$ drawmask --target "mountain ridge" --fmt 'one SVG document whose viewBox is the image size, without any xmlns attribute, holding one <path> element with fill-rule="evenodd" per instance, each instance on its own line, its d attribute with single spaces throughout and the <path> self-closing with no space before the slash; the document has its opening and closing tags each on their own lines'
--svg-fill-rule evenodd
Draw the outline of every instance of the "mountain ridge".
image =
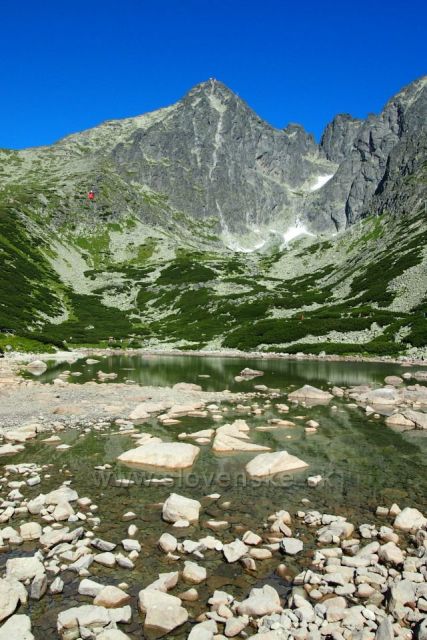
<svg viewBox="0 0 427 640">
<path fill-rule="evenodd" d="M 387 102 L 381 113 L 362 121 L 341 113 L 328 124 L 319 143 L 299 125 L 292 123 L 282 130 L 270 126 L 224 84 L 211 80 L 195 86 L 176 104 L 141 116 L 114 121 L 65 137 L 53 145 L 17 151 L 0 150 L 0 256 L 3 276 L 0 288 L 0 329 L 12 335 L 45 343 L 100 344 L 110 337 L 130 343 L 201 348 L 227 347 L 360 353 L 424 353 L 426 341 L 427 264 L 426 239 L 426 80 L 425 76 L 404 88 Z M 95 189 L 95 203 L 87 200 L 88 189 Z"/>
</svg>

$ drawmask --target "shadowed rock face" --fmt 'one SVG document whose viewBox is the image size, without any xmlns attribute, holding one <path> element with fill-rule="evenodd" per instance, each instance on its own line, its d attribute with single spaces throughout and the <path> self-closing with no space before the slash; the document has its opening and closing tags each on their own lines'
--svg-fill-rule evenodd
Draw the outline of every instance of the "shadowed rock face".
<svg viewBox="0 0 427 640">
<path fill-rule="evenodd" d="M 348 119 L 336 119 L 326 129 L 321 145 L 327 156 L 338 158 L 342 152 L 344 156 L 334 177 L 306 204 L 304 215 L 318 229 L 327 228 L 332 220 L 338 229 L 351 225 L 369 213 L 381 213 L 381 210 L 372 211 L 372 200 L 387 190 L 387 197 L 375 201 L 379 203 L 391 202 L 398 196 L 400 177 L 403 169 L 407 176 L 418 169 L 422 158 L 425 162 L 425 151 L 427 132 L 427 78 L 425 77 L 409 85 L 389 101 L 379 116 L 371 115 L 358 127 L 354 139 L 350 142 L 352 125 Z M 423 185 L 412 184 L 410 196 L 417 199 L 423 189 Z"/>
<path fill-rule="evenodd" d="M 328 160 L 337 163 L 341 163 L 350 153 L 355 139 L 359 129 L 363 122 L 362 120 L 353 118 L 350 114 L 338 114 L 326 127 L 321 139 L 320 146 Z"/>
</svg>

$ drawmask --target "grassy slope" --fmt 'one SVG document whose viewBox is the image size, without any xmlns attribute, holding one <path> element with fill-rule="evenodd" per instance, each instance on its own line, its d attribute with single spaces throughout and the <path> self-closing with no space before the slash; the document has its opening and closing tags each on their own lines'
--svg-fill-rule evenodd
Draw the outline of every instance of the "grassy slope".
<svg viewBox="0 0 427 640">
<path fill-rule="evenodd" d="M 427 344 L 427 302 L 422 282 L 410 273 L 425 259 L 423 251 L 427 243 L 427 225 L 424 211 L 416 211 L 396 220 L 389 215 L 368 219 L 341 236 L 309 242 L 299 240 L 289 249 L 276 249 L 267 254 L 237 254 L 221 249 L 210 222 L 198 223 L 169 208 L 164 195 L 125 188 L 120 179 L 103 166 L 105 178 L 94 208 L 87 205 L 82 173 L 73 176 L 74 192 L 70 187 L 70 176 L 65 180 L 34 169 L 26 173 L 26 181 L 13 182 L 9 168 L 15 163 L 19 174 L 19 157 L 12 154 L 3 163 L 9 170 L 7 186 L 0 193 L 0 331 L 0 344 L 35 350 L 44 348 L 44 344 L 106 344 L 111 337 L 114 344 L 141 346 L 164 344 L 196 349 L 211 346 L 267 351 L 393 354 L 404 351 L 407 345 L 422 348 Z M 69 275 L 61 278 L 54 268 L 53 239 L 74 252 L 84 266 L 79 275 L 72 263 L 62 260 Z M 401 293 L 392 283 L 405 273 L 413 293 L 409 302 L 395 304 Z M 4 334 L 8 330 L 17 334 L 13 339 Z"/>
</svg>

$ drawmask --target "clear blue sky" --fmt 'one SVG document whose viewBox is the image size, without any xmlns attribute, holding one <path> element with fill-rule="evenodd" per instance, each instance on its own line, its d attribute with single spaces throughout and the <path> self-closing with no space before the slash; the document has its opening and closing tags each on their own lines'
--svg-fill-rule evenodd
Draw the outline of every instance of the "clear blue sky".
<svg viewBox="0 0 427 640">
<path fill-rule="evenodd" d="M 195 84 L 211 77 L 221 80 L 240 95 L 266 120 L 280 128 L 291 122 L 299 122 L 318 137 L 326 124 L 338 112 L 348 112 L 360 117 L 379 110 L 388 98 L 404 85 L 426 72 L 425 29 L 427 22 L 427 4 L 419 0 L 400 1 L 364 0 L 357 2 L 262 0 L 85 0 L 3 0 L 0 12 L 0 147 L 17 148 L 50 143 L 69 133 L 93 126 L 104 120 L 135 115 L 173 103 Z"/>
</svg>

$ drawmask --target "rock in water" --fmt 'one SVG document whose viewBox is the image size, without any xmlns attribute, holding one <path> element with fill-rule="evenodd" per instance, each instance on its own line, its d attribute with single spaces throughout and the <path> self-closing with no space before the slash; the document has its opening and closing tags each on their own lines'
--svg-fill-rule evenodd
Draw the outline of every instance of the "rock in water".
<svg viewBox="0 0 427 640">
<path fill-rule="evenodd" d="M 237 538 L 234 542 L 227 544 L 223 545 L 223 553 L 228 563 L 232 563 L 237 561 L 249 552 L 249 547 Z"/>
<path fill-rule="evenodd" d="M 410 409 L 404 410 L 404 415 L 408 420 L 412 421 L 417 429 L 427 429 L 427 414 L 422 412 L 416 411 Z"/>
<path fill-rule="evenodd" d="M 173 387 L 174 390 L 179 391 L 190 392 L 194 391 L 198 392 L 203 390 L 201 386 L 194 383 L 180 382 L 176 383 Z"/>
<path fill-rule="evenodd" d="M 178 543 L 177 539 L 169 533 L 165 532 L 160 536 L 158 543 L 160 549 L 166 553 L 172 553 L 176 550 Z"/>
<path fill-rule="evenodd" d="M 398 392 L 393 388 L 384 388 L 380 389 L 377 389 L 367 394 L 366 400 L 369 405 L 393 405 L 397 403 L 399 399 Z"/>
<path fill-rule="evenodd" d="M 15 614 L 0 627 L 0 640 L 34 640 L 34 636 L 31 632 L 31 621 L 28 615 Z"/>
<path fill-rule="evenodd" d="M 207 572 L 205 568 L 200 566 L 196 563 L 191 561 L 185 561 L 184 565 L 184 569 L 182 573 L 182 577 L 186 582 L 190 582 L 196 584 L 203 582 L 207 577 Z"/>
<path fill-rule="evenodd" d="M 187 640 L 213 640 L 216 633 L 217 629 L 216 623 L 212 620 L 208 620 L 193 626 L 188 636 Z"/>
<path fill-rule="evenodd" d="M 179 443 L 175 442 L 169 443 L 157 442 L 153 443 L 149 443 L 127 451 L 118 456 L 118 461 L 130 464 L 172 469 L 181 469 L 191 467 L 199 452 L 199 448 L 194 445 L 187 443 Z"/>
<path fill-rule="evenodd" d="M 10 558 L 6 563 L 6 577 L 13 577 L 20 581 L 32 580 L 36 576 L 44 575 L 45 570 L 43 565 L 38 558 L 34 556 L 35 557 L 14 558 Z"/>
<path fill-rule="evenodd" d="M 172 572 L 164 573 L 160 573 L 158 579 L 146 587 L 145 591 L 152 591 L 152 590 L 164 592 L 165 593 L 171 589 L 175 587 L 178 581 L 179 573 L 177 570 Z"/>
<path fill-rule="evenodd" d="M 240 372 L 240 376 L 244 377 L 248 377 L 251 378 L 260 376 L 264 375 L 264 372 L 259 370 L 255 370 L 247 367 Z"/>
<path fill-rule="evenodd" d="M 62 485 L 60 488 L 51 492 L 44 497 L 44 503 L 47 505 L 56 505 L 64 503 L 74 502 L 78 499 L 78 495 L 76 491 L 66 485 Z"/>
<path fill-rule="evenodd" d="M 162 608 L 179 607 L 181 604 L 181 600 L 177 597 L 151 587 L 151 585 L 140 591 L 138 595 L 138 602 L 140 611 L 144 613 L 148 611 L 151 608 Z"/>
<path fill-rule="evenodd" d="M 15 578 L 9 577 L 10 578 L 0 579 L 0 622 L 12 614 L 16 609 L 19 603 L 24 604 L 27 602 L 27 592 L 24 586 Z"/>
<path fill-rule="evenodd" d="M 406 427 L 407 429 L 411 429 L 415 428 L 415 422 L 409 419 L 402 413 L 398 412 L 389 416 L 385 419 L 385 425 L 393 427 L 393 426 Z"/>
<path fill-rule="evenodd" d="M 144 632 L 151 638 L 159 638 L 164 636 L 183 624 L 188 620 L 188 613 L 186 609 L 181 606 L 153 606 L 148 609 L 146 615 L 144 623 Z"/>
<path fill-rule="evenodd" d="M 401 386 L 399 385 L 403 384 L 403 380 L 401 377 L 392 375 L 390 376 L 386 376 L 386 378 L 384 380 L 385 384 L 395 386 Z"/>
<path fill-rule="evenodd" d="M 47 367 L 46 363 L 40 360 L 34 360 L 27 365 L 27 370 L 34 375 L 38 376 L 43 374 L 47 369 Z"/>
<path fill-rule="evenodd" d="M 246 465 L 246 470 L 249 475 L 253 477 L 266 477 L 280 473 L 302 469 L 308 467 L 308 464 L 296 457 L 289 454 L 285 450 L 276 452 L 261 454 L 257 456 Z"/>
<path fill-rule="evenodd" d="M 163 519 L 168 522 L 174 523 L 180 520 L 188 520 L 189 522 L 198 521 L 201 504 L 196 500 L 187 498 L 178 494 L 172 493 L 163 505 L 162 514 Z"/>
<path fill-rule="evenodd" d="M 250 451 L 267 451 L 271 449 L 270 447 L 256 444 L 239 438 L 220 433 L 216 435 L 216 436 L 213 442 L 212 450 L 216 452 Z"/>
<path fill-rule="evenodd" d="M 322 476 L 320 475 L 314 475 L 316 476 L 311 476 L 307 478 L 307 483 L 309 487 L 313 488 L 319 485 L 322 481 Z"/>
<path fill-rule="evenodd" d="M 117 587 L 112 585 L 108 585 L 103 588 L 96 596 L 93 603 L 95 605 L 103 606 L 107 608 L 114 608 L 121 607 L 125 604 L 130 600 L 130 596 L 126 592 L 121 589 Z"/>
<path fill-rule="evenodd" d="M 108 609 L 104 607 L 92 605 L 83 605 L 79 607 L 74 607 L 58 613 L 57 626 L 58 634 L 64 640 L 74 640 L 80 637 L 80 630 L 85 627 L 88 631 L 87 637 L 92 637 L 88 634 L 98 635 L 105 627 L 111 628 L 115 628 L 117 622 L 130 622 L 132 614 L 130 606 L 114 609 Z M 92 632 L 96 630 L 96 634 Z"/>
<path fill-rule="evenodd" d="M 34 540 L 39 539 L 42 534 L 42 529 L 39 523 L 33 522 L 29 522 L 21 525 L 20 528 L 20 535 L 23 540 Z"/>
<path fill-rule="evenodd" d="M 36 600 L 40 600 L 46 592 L 47 588 L 47 578 L 46 574 L 39 574 L 34 577 L 31 585 L 30 594 L 30 598 Z"/>
<path fill-rule="evenodd" d="M 64 582 L 58 575 L 51 584 L 49 590 L 51 594 L 57 594 L 62 593 L 64 586 Z"/>
<path fill-rule="evenodd" d="M 92 580 L 85 578 L 80 583 L 78 589 L 78 593 L 82 595 L 90 596 L 95 597 L 104 589 L 104 585 L 98 583 Z"/>
<path fill-rule="evenodd" d="M 333 395 L 329 393 L 317 388 L 307 384 L 301 388 L 295 391 L 288 394 L 288 400 L 307 400 L 311 403 L 317 401 L 320 403 L 325 403 L 330 401 L 333 397 Z"/>
<path fill-rule="evenodd" d="M 249 616 L 241 616 L 236 618 L 229 618 L 226 622 L 224 632 L 226 637 L 232 637 L 236 636 L 242 632 L 245 627 L 249 624 Z"/>
<path fill-rule="evenodd" d="M 258 616 L 267 615 L 282 611 L 279 595 L 273 587 L 266 585 L 262 588 L 253 588 L 250 593 L 247 599 L 238 604 L 237 609 L 239 615 Z"/>
<path fill-rule="evenodd" d="M 295 555 L 299 553 L 303 550 L 303 542 L 296 538 L 284 538 L 281 542 L 280 546 L 283 552 L 288 555 Z"/>
</svg>

